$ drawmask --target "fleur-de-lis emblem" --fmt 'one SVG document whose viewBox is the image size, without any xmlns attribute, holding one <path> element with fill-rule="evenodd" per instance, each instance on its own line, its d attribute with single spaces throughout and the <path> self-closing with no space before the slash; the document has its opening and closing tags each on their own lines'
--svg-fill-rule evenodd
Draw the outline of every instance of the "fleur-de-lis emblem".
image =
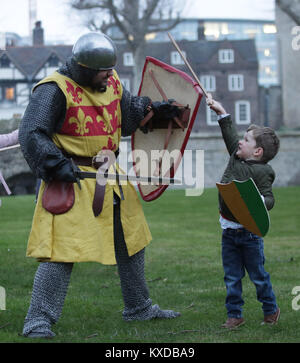
<svg viewBox="0 0 300 363">
<path fill-rule="evenodd" d="M 99 122 L 103 129 L 103 131 L 107 133 L 107 134 L 111 134 L 113 130 L 113 129 L 111 122 L 112 118 L 113 120 L 113 116 L 108 112 L 106 108 L 103 108 L 103 113 L 102 117 L 99 115 L 98 114 L 96 118 L 97 122 Z M 103 116 L 103 120 L 102 118 Z"/>
<path fill-rule="evenodd" d="M 102 148 L 104 149 L 102 150 L 116 150 L 117 148 L 116 144 L 112 142 L 114 141 L 109 137 L 108 140 L 107 146 Z"/>
<path fill-rule="evenodd" d="M 119 80 L 114 78 L 114 77 L 111 76 L 108 80 L 108 87 L 112 86 L 114 90 L 114 93 L 115 95 L 120 93 L 120 92 L 118 88 L 121 85 Z"/>
<path fill-rule="evenodd" d="M 76 133 L 81 135 L 82 136 L 88 133 L 89 133 L 89 129 L 85 125 L 89 122 L 93 123 L 93 120 L 91 116 L 87 116 L 85 115 L 83 110 L 79 107 L 77 113 L 77 117 L 73 117 L 73 116 L 69 118 L 69 122 L 70 124 L 74 123 L 78 126 L 77 127 L 75 130 Z"/>
<path fill-rule="evenodd" d="M 74 102 L 75 102 L 79 104 L 82 100 L 80 93 L 83 93 L 83 90 L 79 87 L 74 88 L 73 84 L 66 80 L 65 82 L 66 82 L 67 87 L 66 89 L 67 93 L 71 93 Z"/>
</svg>

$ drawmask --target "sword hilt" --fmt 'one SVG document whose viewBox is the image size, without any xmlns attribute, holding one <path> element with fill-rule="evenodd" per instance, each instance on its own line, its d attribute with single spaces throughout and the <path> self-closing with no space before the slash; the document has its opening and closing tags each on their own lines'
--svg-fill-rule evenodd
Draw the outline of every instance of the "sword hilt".
<svg viewBox="0 0 300 363">
<path fill-rule="evenodd" d="M 74 174 L 76 177 L 76 182 L 80 190 L 81 190 L 81 185 L 79 176 L 80 174 L 80 169 L 79 171 L 73 159 L 71 158 L 70 158 L 72 169 L 74 173 Z"/>
</svg>

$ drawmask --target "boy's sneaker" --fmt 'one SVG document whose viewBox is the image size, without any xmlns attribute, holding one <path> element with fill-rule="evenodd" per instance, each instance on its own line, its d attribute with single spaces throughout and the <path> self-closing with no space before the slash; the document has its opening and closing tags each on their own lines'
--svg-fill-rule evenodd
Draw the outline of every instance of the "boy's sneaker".
<svg viewBox="0 0 300 363">
<path fill-rule="evenodd" d="M 222 323 L 222 327 L 229 329 L 234 329 L 244 324 L 245 322 L 246 321 L 242 318 L 228 318 L 226 322 L 223 325 Z"/>
<path fill-rule="evenodd" d="M 262 325 L 266 324 L 271 325 L 276 324 L 278 322 L 280 314 L 280 310 L 279 307 L 275 313 L 270 315 L 266 315 L 264 318 L 264 322 L 263 320 Z"/>
</svg>

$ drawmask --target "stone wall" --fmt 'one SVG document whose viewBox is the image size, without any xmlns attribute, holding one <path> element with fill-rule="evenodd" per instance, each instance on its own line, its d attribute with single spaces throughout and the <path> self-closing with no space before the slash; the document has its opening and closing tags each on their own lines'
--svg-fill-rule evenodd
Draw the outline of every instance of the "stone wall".
<svg viewBox="0 0 300 363">
<path fill-rule="evenodd" d="M 215 183 L 220 180 L 227 164 L 229 157 L 221 133 L 202 133 L 200 134 L 192 134 L 187 145 L 183 160 L 183 163 L 187 163 L 188 167 L 182 166 L 182 173 L 189 170 L 195 174 L 196 168 L 194 164 L 196 157 L 196 150 L 204 150 L 204 188 L 215 187 Z M 278 154 L 270 163 L 277 175 L 273 186 L 279 186 L 300 185 L 300 131 L 277 131 L 277 134 L 280 139 L 281 146 Z M 126 138 L 127 144 L 120 149 L 130 154 L 130 145 L 130 138 Z M 131 165 L 128 165 L 126 171 L 131 171 Z M 121 166 L 126 168 L 125 164 L 121 162 Z M 191 149 L 194 152 L 186 152 Z M 198 158 L 198 162 L 201 162 L 201 158 Z M 239 135 L 242 139 L 242 134 Z"/>
<path fill-rule="evenodd" d="M 277 132 L 280 139 L 281 146 L 278 154 L 270 163 L 276 174 L 274 186 L 300 185 L 300 132 L 293 131 L 295 132 Z M 216 181 L 220 180 L 228 160 L 228 155 L 221 135 L 192 135 L 187 146 L 187 149 L 196 149 L 200 148 L 204 149 L 204 158 L 205 162 L 204 169 L 204 178 L 206 187 L 213 187 Z"/>
<path fill-rule="evenodd" d="M 0 152 L 0 169 L 5 179 L 13 194 L 31 194 L 35 192 L 35 187 L 36 181 L 27 163 L 24 158 L 22 153 L 20 147 Z M 0 134 L 8 133 L 19 127 L 20 119 L 16 118 L 11 120 L 0 120 Z M 7 195 L 2 185 L 0 183 L 0 195 Z"/>
<path fill-rule="evenodd" d="M 221 134 L 217 133 L 203 133 L 199 134 L 192 134 L 188 143 L 184 159 L 183 172 L 190 171 L 195 173 L 196 150 L 204 150 L 204 188 L 215 187 L 216 181 L 219 181 L 226 166 L 228 160 L 228 156 Z M 291 131 L 289 132 L 278 132 L 281 143 L 281 147 L 279 152 L 275 159 L 270 162 L 276 173 L 276 178 L 274 186 L 300 185 L 300 131 Z M 19 194 L 34 193 L 36 182 L 22 154 L 20 148 L 0 152 L 0 168 L 9 186 L 14 194 Z M 130 138 L 124 138 L 121 148 L 123 155 L 120 164 L 127 172 L 132 171 L 132 164 L 130 160 L 131 147 L 130 146 Z M 18 126 L 19 120 L 14 120 L 9 122 L 0 121 L 0 133 L 5 133 L 13 130 Z M 4 188 L 0 184 L 0 196 L 5 194 Z M 199 158 L 196 162 L 201 163 L 203 159 Z M 202 169 L 198 165 L 198 170 Z M 127 166 L 123 163 L 127 162 Z"/>
</svg>

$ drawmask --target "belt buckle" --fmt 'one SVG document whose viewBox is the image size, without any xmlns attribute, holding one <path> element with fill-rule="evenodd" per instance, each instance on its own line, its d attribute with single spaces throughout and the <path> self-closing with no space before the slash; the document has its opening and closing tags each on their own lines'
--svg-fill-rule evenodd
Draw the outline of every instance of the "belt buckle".
<svg viewBox="0 0 300 363">
<path fill-rule="evenodd" d="M 95 156 L 92 157 L 92 161 L 91 164 L 93 168 L 97 170 L 108 161 L 107 159 L 103 161 L 97 161 L 97 157 L 99 157 L 99 155 Z M 106 171 L 108 170 L 107 168 Z"/>
</svg>

